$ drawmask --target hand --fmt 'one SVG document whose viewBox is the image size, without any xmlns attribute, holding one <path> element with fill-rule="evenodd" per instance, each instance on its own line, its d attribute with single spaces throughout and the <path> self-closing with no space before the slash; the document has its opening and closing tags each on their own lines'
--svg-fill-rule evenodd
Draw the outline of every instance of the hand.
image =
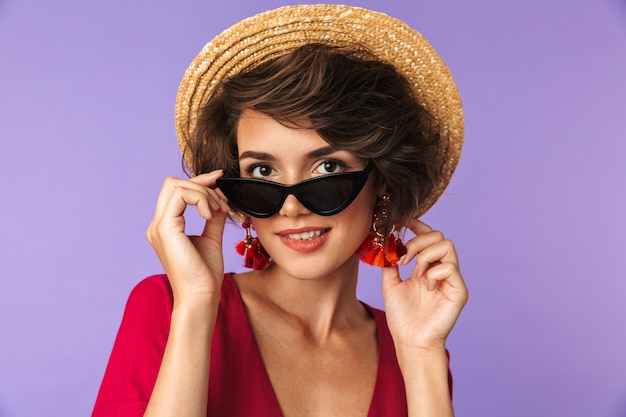
<svg viewBox="0 0 626 417">
<path fill-rule="evenodd" d="M 147 238 L 158 256 L 169 278 L 176 303 L 194 299 L 212 300 L 219 299 L 224 270 L 222 247 L 222 239 L 228 206 L 225 196 L 219 190 L 208 188 L 214 186 L 216 179 L 224 174 L 220 169 L 207 174 L 202 174 L 189 180 L 166 178 L 158 198 L 154 217 L 147 231 Z M 185 222 L 184 213 L 188 205 L 195 205 L 199 214 L 207 221 L 202 234 L 198 236 L 186 236 L 185 231 Z"/>
<path fill-rule="evenodd" d="M 442 234 L 419 220 L 414 219 L 406 226 L 417 235 L 406 243 L 407 253 L 399 260 L 398 265 L 406 265 L 417 257 L 411 276 L 404 280 L 400 277 L 398 267 L 383 268 L 382 275 L 383 296 L 389 328 L 397 347 L 413 349 L 438 350 L 445 349 L 445 342 L 468 298 L 468 292 L 460 272 L 457 255 L 453 243 L 444 238 Z"/>
</svg>

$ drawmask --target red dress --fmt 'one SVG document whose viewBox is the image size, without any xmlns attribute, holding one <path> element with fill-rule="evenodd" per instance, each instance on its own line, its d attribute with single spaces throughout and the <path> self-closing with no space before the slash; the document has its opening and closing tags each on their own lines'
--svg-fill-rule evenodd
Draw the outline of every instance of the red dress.
<svg viewBox="0 0 626 417">
<path fill-rule="evenodd" d="M 147 278 L 137 285 L 130 295 L 123 318 L 94 408 L 92 417 L 125 417 L 142 416 L 147 406 L 159 370 L 169 331 L 173 300 L 170 286 L 165 274 Z M 221 299 L 212 344 L 210 378 L 208 389 L 208 416 L 215 417 L 245 416 L 266 417 L 283 417 L 245 311 L 242 300 L 231 274 L 226 274 L 222 288 Z M 375 387 L 367 417 L 391 417 L 407 415 L 406 397 L 403 379 L 397 361 L 394 347 L 383 311 L 367 306 L 376 321 L 378 340 L 379 363 Z"/>
</svg>

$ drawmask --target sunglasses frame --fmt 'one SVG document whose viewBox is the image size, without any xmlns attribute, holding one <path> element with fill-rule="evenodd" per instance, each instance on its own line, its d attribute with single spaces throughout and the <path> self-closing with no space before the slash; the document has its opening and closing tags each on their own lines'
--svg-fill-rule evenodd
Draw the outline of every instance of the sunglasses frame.
<svg viewBox="0 0 626 417">
<path fill-rule="evenodd" d="M 323 216 L 330 216 L 339 213 L 354 201 L 363 188 L 373 168 L 374 164 L 370 161 L 366 167 L 361 171 L 355 171 L 324 175 L 310 178 L 294 184 L 288 185 L 266 180 L 254 178 L 220 178 L 216 180 L 216 185 L 222 192 L 238 209 L 251 216 L 258 218 L 267 218 L 272 216 L 280 210 L 289 195 L 294 195 L 303 206 L 313 213 Z M 312 184 L 331 182 L 338 179 L 348 179 L 352 184 L 352 189 L 350 195 L 341 204 L 334 208 L 329 210 L 319 210 L 313 206 L 303 198 L 303 190 Z M 275 208 L 270 211 L 262 212 L 251 209 L 236 201 L 237 198 L 233 198 L 234 194 L 234 189 L 244 184 L 251 185 L 256 184 L 271 188 L 280 193 L 280 199 Z"/>
</svg>

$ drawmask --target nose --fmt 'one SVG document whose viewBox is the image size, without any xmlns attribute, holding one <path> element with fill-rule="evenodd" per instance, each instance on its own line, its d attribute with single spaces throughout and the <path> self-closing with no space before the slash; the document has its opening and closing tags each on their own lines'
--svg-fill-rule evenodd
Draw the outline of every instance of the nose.
<svg viewBox="0 0 626 417">
<path fill-rule="evenodd" d="M 278 214 L 282 216 L 294 217 L 300 215 L 307 214 L 311 213 L 293 194 L 289 194 L 284 201 L 280 209 Z"/>
</svg>

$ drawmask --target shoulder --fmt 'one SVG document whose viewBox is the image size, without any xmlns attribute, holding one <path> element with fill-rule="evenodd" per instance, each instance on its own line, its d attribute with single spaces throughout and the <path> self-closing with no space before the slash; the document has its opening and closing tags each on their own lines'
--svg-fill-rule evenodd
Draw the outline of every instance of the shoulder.
<svg viewBox="0 0 626 417">
<path fill-rule="evenodd" d="M 141 313 L 139 316 L 156 318 L 162 315 L 159 314 L 155 317 L 154 313 L 165 313 L 169 316 L 173 306 L 173 299 L 171 287 L 166 275 L 162 274 L 148 277 L 139 282 L 132 290 L 128 298 L 125 315 L 129 315 L 136 311 Z"/>
<path fill-rule="evenodd" d="M 125 314 L 125 318 L 133 320 L 144 321 L 144 323 L 136 323 L 139 325 L 146 325 L 149 327 L 153 327 L 155 323 L 161 322 L 169 324 L 170 318 L 174 303 L 172 289 L 167 275 L 163 274 L 156 274 L 148 277 L 140 281 L 131 291 L 126 304 Z M 236 290 L 231 274 L 227 273 L 224 277 L 224 281 L 221 292 L 222 299 L 228 299 L 232 297 Z"/>
<path fill-rule="evenodd" d="M 129 296 L 129 303 L 145 305 L 157 303 L 171 307 L 173 304 L 173 298 L 172 289 L 167 275 L 163 274 L 156 274 L 148 277 L 139 282 L 132 290 Z M 224 283 L 222 286 L 222 294 L 227 293 L 231 293 L 235 288 L 231 273 L 224 274 Z"/>
<path fill-rule="evenodd" d="M 165 274 L 160 274 L 147 277 L 138 283 L 132 290 L 129 296 L 129 300 L 134 300 L 141 302 L 155 298 L 172 299 L 172 290 L 168 279 Z"/>
<path fill-rule="evenodd" d="M 127 301 L 118 337 L 123 336 L 130 337 L 136 342 L 131 335 L 144 335 L 159 329 L 159 333 L 167 333 L 169 326 L 173 305 L 172 290 L 166 275 L 154 275 L 140 281 L 131 291 Z"/>
</svg>

